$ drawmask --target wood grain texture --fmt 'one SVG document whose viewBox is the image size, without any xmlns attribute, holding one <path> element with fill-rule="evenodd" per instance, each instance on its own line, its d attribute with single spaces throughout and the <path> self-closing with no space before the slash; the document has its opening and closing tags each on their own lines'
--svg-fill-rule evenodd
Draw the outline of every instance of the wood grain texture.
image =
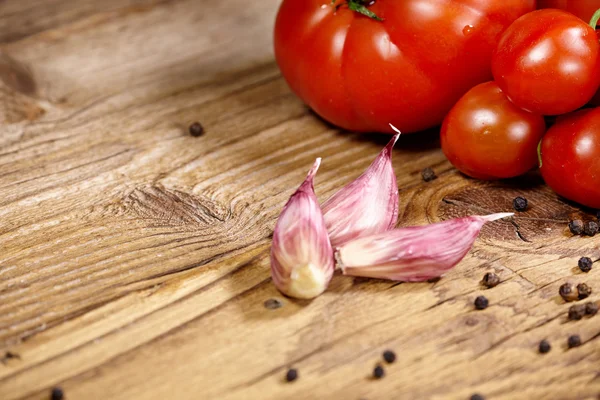
<svg viewBox="0 0 600 400">
<path fill-rule="evenodd" d="M 576 267 L 579 256 L 600 259 L 599 238 L 571 237 L 565 226 L 574 215 L 589 219 L 592 215 L 555 197 L 535 172 L 517 180 L 487 183 L 466 179 L 452 168 L 439 150 L 435 131 L 401 138 L 393 155 L 401 196 L 400 225 L 424 224 L 466 214 L 509 211 L 513 197 L 525 194 L 532 207 L 512 220 L 487 224 L 470 255 L 439 282 L 404 284 L 335 276 L 328 292 L 311 302 L 282 298 L 270 281 L 268 254 L 272 229 L 280 209 L 318 155 L 324 159 L 315 187 L 321 200 L 363 171 L 385 143 L 386 137 L 342 133 L 317 118 L 290 92 L 277 69 L 271 49 L 271 32 L 278 1 L 205 0 L 139 1 L 0 0 L 0 399 L 48 399 L 50 388 L 59 384 L 71 399 L 465 399 L 477 391 L 490 399 L 591 399 L 600 394 L 600 316 L 569 323 L 557 289 L 564 281 L 585 282 L 600 291 L 600 266 L 584 276 Z M 381 381 L 370 380 L 371 371 L 387 347 L 396 351 L 398 358 Z M 486 291 L 478 282 L 488 270 L 499 274 L 503 283 Z M 193 139 L 185 130 L 195 120 L 207 127 L 205 136 Z M 472 300 L 484 292 L 492 305 L 485 311 L 473 311 Z M 440 178 L 426 184 L 420 177 L 420 169 L 433 166 Z M 282 380 L 290 365 L 299 369 L 300 379 L 290 385 Z M 535 349 L 542 338 L 552 341 L 553 351 L 541 357 Z M 583 346 L 566 351 L 567 336 L 580 333 Z M 262 304 L 273 297 L 284 305 L 271 311 Z"/>
</svg>

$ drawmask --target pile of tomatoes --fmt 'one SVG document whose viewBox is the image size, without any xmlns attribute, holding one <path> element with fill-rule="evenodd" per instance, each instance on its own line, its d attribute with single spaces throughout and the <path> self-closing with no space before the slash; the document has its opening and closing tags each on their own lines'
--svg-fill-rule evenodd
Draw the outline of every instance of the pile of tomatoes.
<svg viewBox="0 0 600 400">
<path fill-rule="evenodd" d="M 479 179 L 509 178 L 523 174 L 538 165 L 545 180 L 558 194 L 587 206 L 600 209 L 600 108 L 581 108 L 593 104 L 600 105 L 600 33 L 595 30 L 600 12 L 600 0 L 539 0 L 537 6 L 534 0 L 335 0 L 283 0 L 275 25 L 275 55 L 283 75 L 294 92 L 324 119 L 348 130 L 389 132 L 389 122 L 406 133 L 415 132 L 441 124 L 441 143 L 443 152 L 454 166 L 466 175 Z M 555 124 L 547 129 L 547 116 L 557 116 Z"/>
</svg>

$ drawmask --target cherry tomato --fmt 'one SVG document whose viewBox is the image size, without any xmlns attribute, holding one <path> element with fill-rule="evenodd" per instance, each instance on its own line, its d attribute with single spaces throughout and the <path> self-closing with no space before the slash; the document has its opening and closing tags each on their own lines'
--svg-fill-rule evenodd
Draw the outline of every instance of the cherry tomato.
<svg viewBox="0 0 600 400">
<path fill-rule="evenodd" d="M 548 8 L 561 9 L 569 12 L 575 15 L 584 21 L 588 23 L 596 10 L 600 9 L 600 0 L 538 0 L 537 5 L 538 9 Z"/>
<path fill-rule="evenodd" d="M 600 108 L 580 110 L 565 118 L 561 118 L 547 133 L 543 138 L 540 149 L 541 155 L 541 168 L 542 175 L 547 184 L 558 194 L 568 199 L 593 208 L 600 208 Z"/>
<path fill-rule="evenodd" d="M 277 17 L 274 35 L 275 56 L 284 77 L 293 91 L 320 116 L 332 123 L 348 130 L 392 132 L 388 124 L 392 123 L 406 133 L 422 130 L 439 124 L 456 101 L 474 85 L 491 79 L 491 55 L 501 33 L 518 17 L 536 8 L 533 0 L 404 0 L 353 1 L 384 20 L 378 21 L 349 9 L 349 1 L 335 0 L 336 12 L 330 0 L 283 0 Z"/>
<path fill-rule="evenodd" d="M 506 95 L 518 106 L 535 113 L 549 115 L 557 115 L 572 111 L 586 104 L 592 97 L 600 85 L 600 45 L 594 30 L 582 20 L 565 11 L 549 9 L 535 11 L 519 18 L 502 35 L 492 60 L 492 69 L 495 80 Z"/>
<path fill-rule="evenodd" d="M 523 174 L 537 165 L 537 147 L 546 129 L 545 121 L 543 116 L 530 113 L 519 108 L 509 101 L 495 82 L 487 82 L 474 87 L 461 98 L 447 115 L 441 128 L 441 144 L 443 152 L 451 163 L 460 171 L 469 176 L 480 179 L 510 178 Z"/>
</svg>

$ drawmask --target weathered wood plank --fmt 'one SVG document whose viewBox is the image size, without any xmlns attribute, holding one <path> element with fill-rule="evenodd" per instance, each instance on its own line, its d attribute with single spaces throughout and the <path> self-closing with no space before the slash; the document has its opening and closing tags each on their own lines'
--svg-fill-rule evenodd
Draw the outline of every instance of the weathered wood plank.
<svg viewBox="0 0 600 400">
<path fill-rule="evenodd" d="M 96 14 L 105 13 L 126 13 L 144 9 L 165 1 L 155 0 L 107 0 L 100 2 L 92 0 L 78 0 L 74 1 L 56 0 L 36 0 L 24 2 L 5 0 L 0 2 L 0 43 L 12 42 L 35 34 L 71 23 Z"/>
<path fill-rule="evenodd" d="M 600 393 L 600 319 L 566 322 L 567 305 L 558 297 L 558 287 L 567 279 L 600 287 L 600 276 L 596 268 L 584 275 L 575 268 L 580 255 L 600 259 L 600 239 L 573 237 L 564 229 L 570 217 L 591 215 L 556 198 L 535 173 L 515 181 L 485 183 L 467 179 L 453 170 L 439 149 L 435 131 L 401 139 L 393 155 L 401 194 L 400 225 L 422 224 L 466 214 L 509 211 L 513 197 L 524 194 L 532 205 L 526 213 L 485 226 L 473 252 L 438 283 L 402 284 L 335 276 L 328 292 L 311 302 L 284 299 L 270 283 L 268 257 L 271 232 L 280 209 L 318 155 L 324 160 L 315 185 L 322 200 L 366 168 L 388 138 L 342 133 L 317 118 L 294 97 L 279 74 L 271 51 L 271 28 L 278 1 L 89 1 L 51 0 L 42 4 L 33 0 L 0 2 L 0 184 L 0 399 L 47 398 L 50 387 L 61 384 L 70 398 L 152 399 L 167 398 L 271 399 L 354 398 L 468 398 L 474 391 L 498 399 L 591 398 Z M 487 271 L 496 271 L 504 282 L 485 293 L 492 304 L 486 311 L 474 312 L 471 302 L 484 290 L 478 282 Z M 368 379 L 385 348 L 393 348 L 399 357 L 381 382 Z M 186 126 L 198 119 L 207 129 L 205 137 L 191 138 Z M 283 383 L 284 370 L 292 365 L 300 369 L 300 379 L 291 385 Z M 551 353 L 541 357 L 535 350 L 541 338 L 548 338 L 554 346 Z M 420 169 L 431 166 L 440 178 L 427 184 L 420 179 Z M 566 351 L 565 338 L 580 333 L 585 345 Z M 264 308 L 263 301 L 278 297 L 285 305 L 276 311 Z"/>
</svg>

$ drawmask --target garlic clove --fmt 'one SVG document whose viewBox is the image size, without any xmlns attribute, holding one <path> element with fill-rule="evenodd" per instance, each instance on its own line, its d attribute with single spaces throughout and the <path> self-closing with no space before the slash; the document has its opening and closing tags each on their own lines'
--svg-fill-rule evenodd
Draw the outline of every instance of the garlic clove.
<svg viewBox="0 0 600 400">
<path fill-rule="evenodd" d="M 409 282 L 414 281 L 424 281 L 441 276 L 460 262 L 471 248 L 481 229 L 485 223 L 514 215 L 513 213 L 501 213 L 485 216 L 473 216 L 454 219 L 430 225 L 395 229 L 375 235 L 360 238 L 347 243 L 336 250 L 336 260 L 344 275 L 367 277 Z"/>
<path fill-rule="evenodd" d="M 325 202 L 322 209 L 332 246 L 339 246 L 349 241 L 359 237 L 371 235 L 386 231 L 394 228 L 397 222 L 399 197 L 395 173 L 392 166 L 392 150 L 400 135 L 399 130 L 364 173 L 341 189 Z"/>
<path fill-rule="evenodd" d="M 283 293 L 291 297 L 306 299 L 314 298 L 322 293 L 330 282 L 334 269 L 333 253 L 322 212 L 315 194 L 313 184 L 314 177 L 320 165 L 322 159 L 318 158 L 303 183 L 288 201 L 279 217 L 274 230 L 271 251 L 271 269 L 273 281 L 277 288 Z"/>
</svg>

